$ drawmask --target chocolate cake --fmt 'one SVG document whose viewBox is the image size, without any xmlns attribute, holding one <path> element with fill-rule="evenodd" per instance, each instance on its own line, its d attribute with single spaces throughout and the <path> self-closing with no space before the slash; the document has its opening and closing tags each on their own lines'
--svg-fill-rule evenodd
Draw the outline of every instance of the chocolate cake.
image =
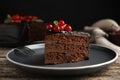
<svg viewBox="0 0 120 80">
<path fill-rule="evenodd" d="M 50 34 L 45 36 L 45 64 L 59 64 L 64 63 L 77 62 L 83 60 L 89 59 L 89 53 L 88 55 L 89 50 L 89 46 L 90 36 L 88 33 L 82 32 L 73 31 L 73 32 L 58 33 L 54 34 Z"/>
<path fill-rule="evenodd" d="M 45 36 L 46 29 L 42 19 L 37 18 L 39 17 L 33 16 L 28 16 L 14 15 L 12 16 L 8 15 L 3 24 L 0 24 L 0 42 L 1 40 L 0 44 L 4 46 L 4 45 L 8 45 L 11 44 L 9 45 L 17 47 L 15 45 L 19 46 L 22 45 L 33 43 L 33 42 L 38 41 L 44 40 Z"/>
</svg>

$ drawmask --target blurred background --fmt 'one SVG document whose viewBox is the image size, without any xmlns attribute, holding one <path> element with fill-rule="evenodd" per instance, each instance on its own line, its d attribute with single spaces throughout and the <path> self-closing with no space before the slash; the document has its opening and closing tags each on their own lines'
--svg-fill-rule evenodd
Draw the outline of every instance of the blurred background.
<svg viewBox="0 0 120 80">
<path fill-rule="evenodd" d="M 119 23 L 120 23 L 119 6 L 119 2 L 118 2 L 114 0 L 1 0 L 0 3 L 0 22 L 2 23 L 7 14 L 11 14 L 12 15 L 16 14 L 25 15 L 32 15 L 37 16 L 42 19 L 47 23 L 48 22 L 50 22 L 54 20 L 58 20 L 62 19 L 66 21 L 65 22 L 73 26 L 73 29 L 82 30 L 84 26 L 93 24 L 95 21 L 106 18 L 110 18 L 113 19 Z"/>
</svg>

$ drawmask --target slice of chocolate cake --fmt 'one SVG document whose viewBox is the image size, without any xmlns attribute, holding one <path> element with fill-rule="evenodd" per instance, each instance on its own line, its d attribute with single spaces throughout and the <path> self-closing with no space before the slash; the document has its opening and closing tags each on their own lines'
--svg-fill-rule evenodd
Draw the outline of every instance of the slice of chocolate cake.
<svg viewBox="0 0 120 80">
<path fill-rule="evenodd" d="M 89 59 L 89 55 L 88 54 L 89 50 L 89 46 L 90 36 L 89 34 L 84 32 L 80 32 L 74 31 L 74 32 L 58 33 L 54 34 L 46 35 L 45 40 L 45 64 L 59 64 L 63 63 L 76 62 L 83 60 Z"/>
</svg>

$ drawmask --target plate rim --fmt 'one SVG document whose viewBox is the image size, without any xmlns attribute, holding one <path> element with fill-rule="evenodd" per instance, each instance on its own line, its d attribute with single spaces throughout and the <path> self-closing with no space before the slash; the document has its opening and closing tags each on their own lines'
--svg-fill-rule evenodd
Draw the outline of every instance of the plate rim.
<svg viewBox="0 0 120 80">
<path fill-rule="evenodd" d="M 106 65 L 108 65 L 116 61 L 118 57 L 118 55 L 117 51 L 114 50 L 109 48 L 102 45 L 94 44 L 89 44 L 92 45 L 99 46 L 105 48 L 106 48 L 113 51 L 114 52 L 116 56 L 112 59 L 108 61 L 101 63 L 87 66 L 71 67 L 50 67 L 44 66 L 46 67 L 42 66 L 36 66 L 22 63 L 14 61 L 15 60 L 10 59 L 8 55 L 14 50 L 14 48 L 7 52 L 6 57 L 8 61 L 16 65 L 28 68 L 37 69 L 51 70 L 76 70 L 80 69 L 78 70 L 83 69 L 95 68 L 100 67 Z M 29 46 L 33 46 L 31 45 L 26 45 Z M 39 43 L 42 44 L 44 43 Z M 37 44 L 32 44 L 35 45 Z"/>
</svg>

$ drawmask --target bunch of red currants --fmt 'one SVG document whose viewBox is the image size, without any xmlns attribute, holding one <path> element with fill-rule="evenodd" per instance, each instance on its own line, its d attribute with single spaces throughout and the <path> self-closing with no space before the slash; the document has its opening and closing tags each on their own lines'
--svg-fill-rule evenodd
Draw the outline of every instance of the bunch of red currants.
<svg viewBox="0 0 120 80">
<path fill-rule="evenodd" d="M 70 25 L 66 24 L 64 20 L 58 20 L 60 21 L 55 20 L 54 22 L 53 20 L 53 24 L 47 24 L 46 26 L 47 30 L 55 32 L 59 32 L 66 31 L 68 32 L 72 30 L 72 27 Z"/>
<path fill-rule="evenodd" d="M 22 16 L 17 14 L 12 16 L 8 15 L 6 21 L 9 23 L 17 23 L 28 22 L 26 23 L 37 21 L 35 20 L 39 20 L 37 16 Z"/>
</svg>

